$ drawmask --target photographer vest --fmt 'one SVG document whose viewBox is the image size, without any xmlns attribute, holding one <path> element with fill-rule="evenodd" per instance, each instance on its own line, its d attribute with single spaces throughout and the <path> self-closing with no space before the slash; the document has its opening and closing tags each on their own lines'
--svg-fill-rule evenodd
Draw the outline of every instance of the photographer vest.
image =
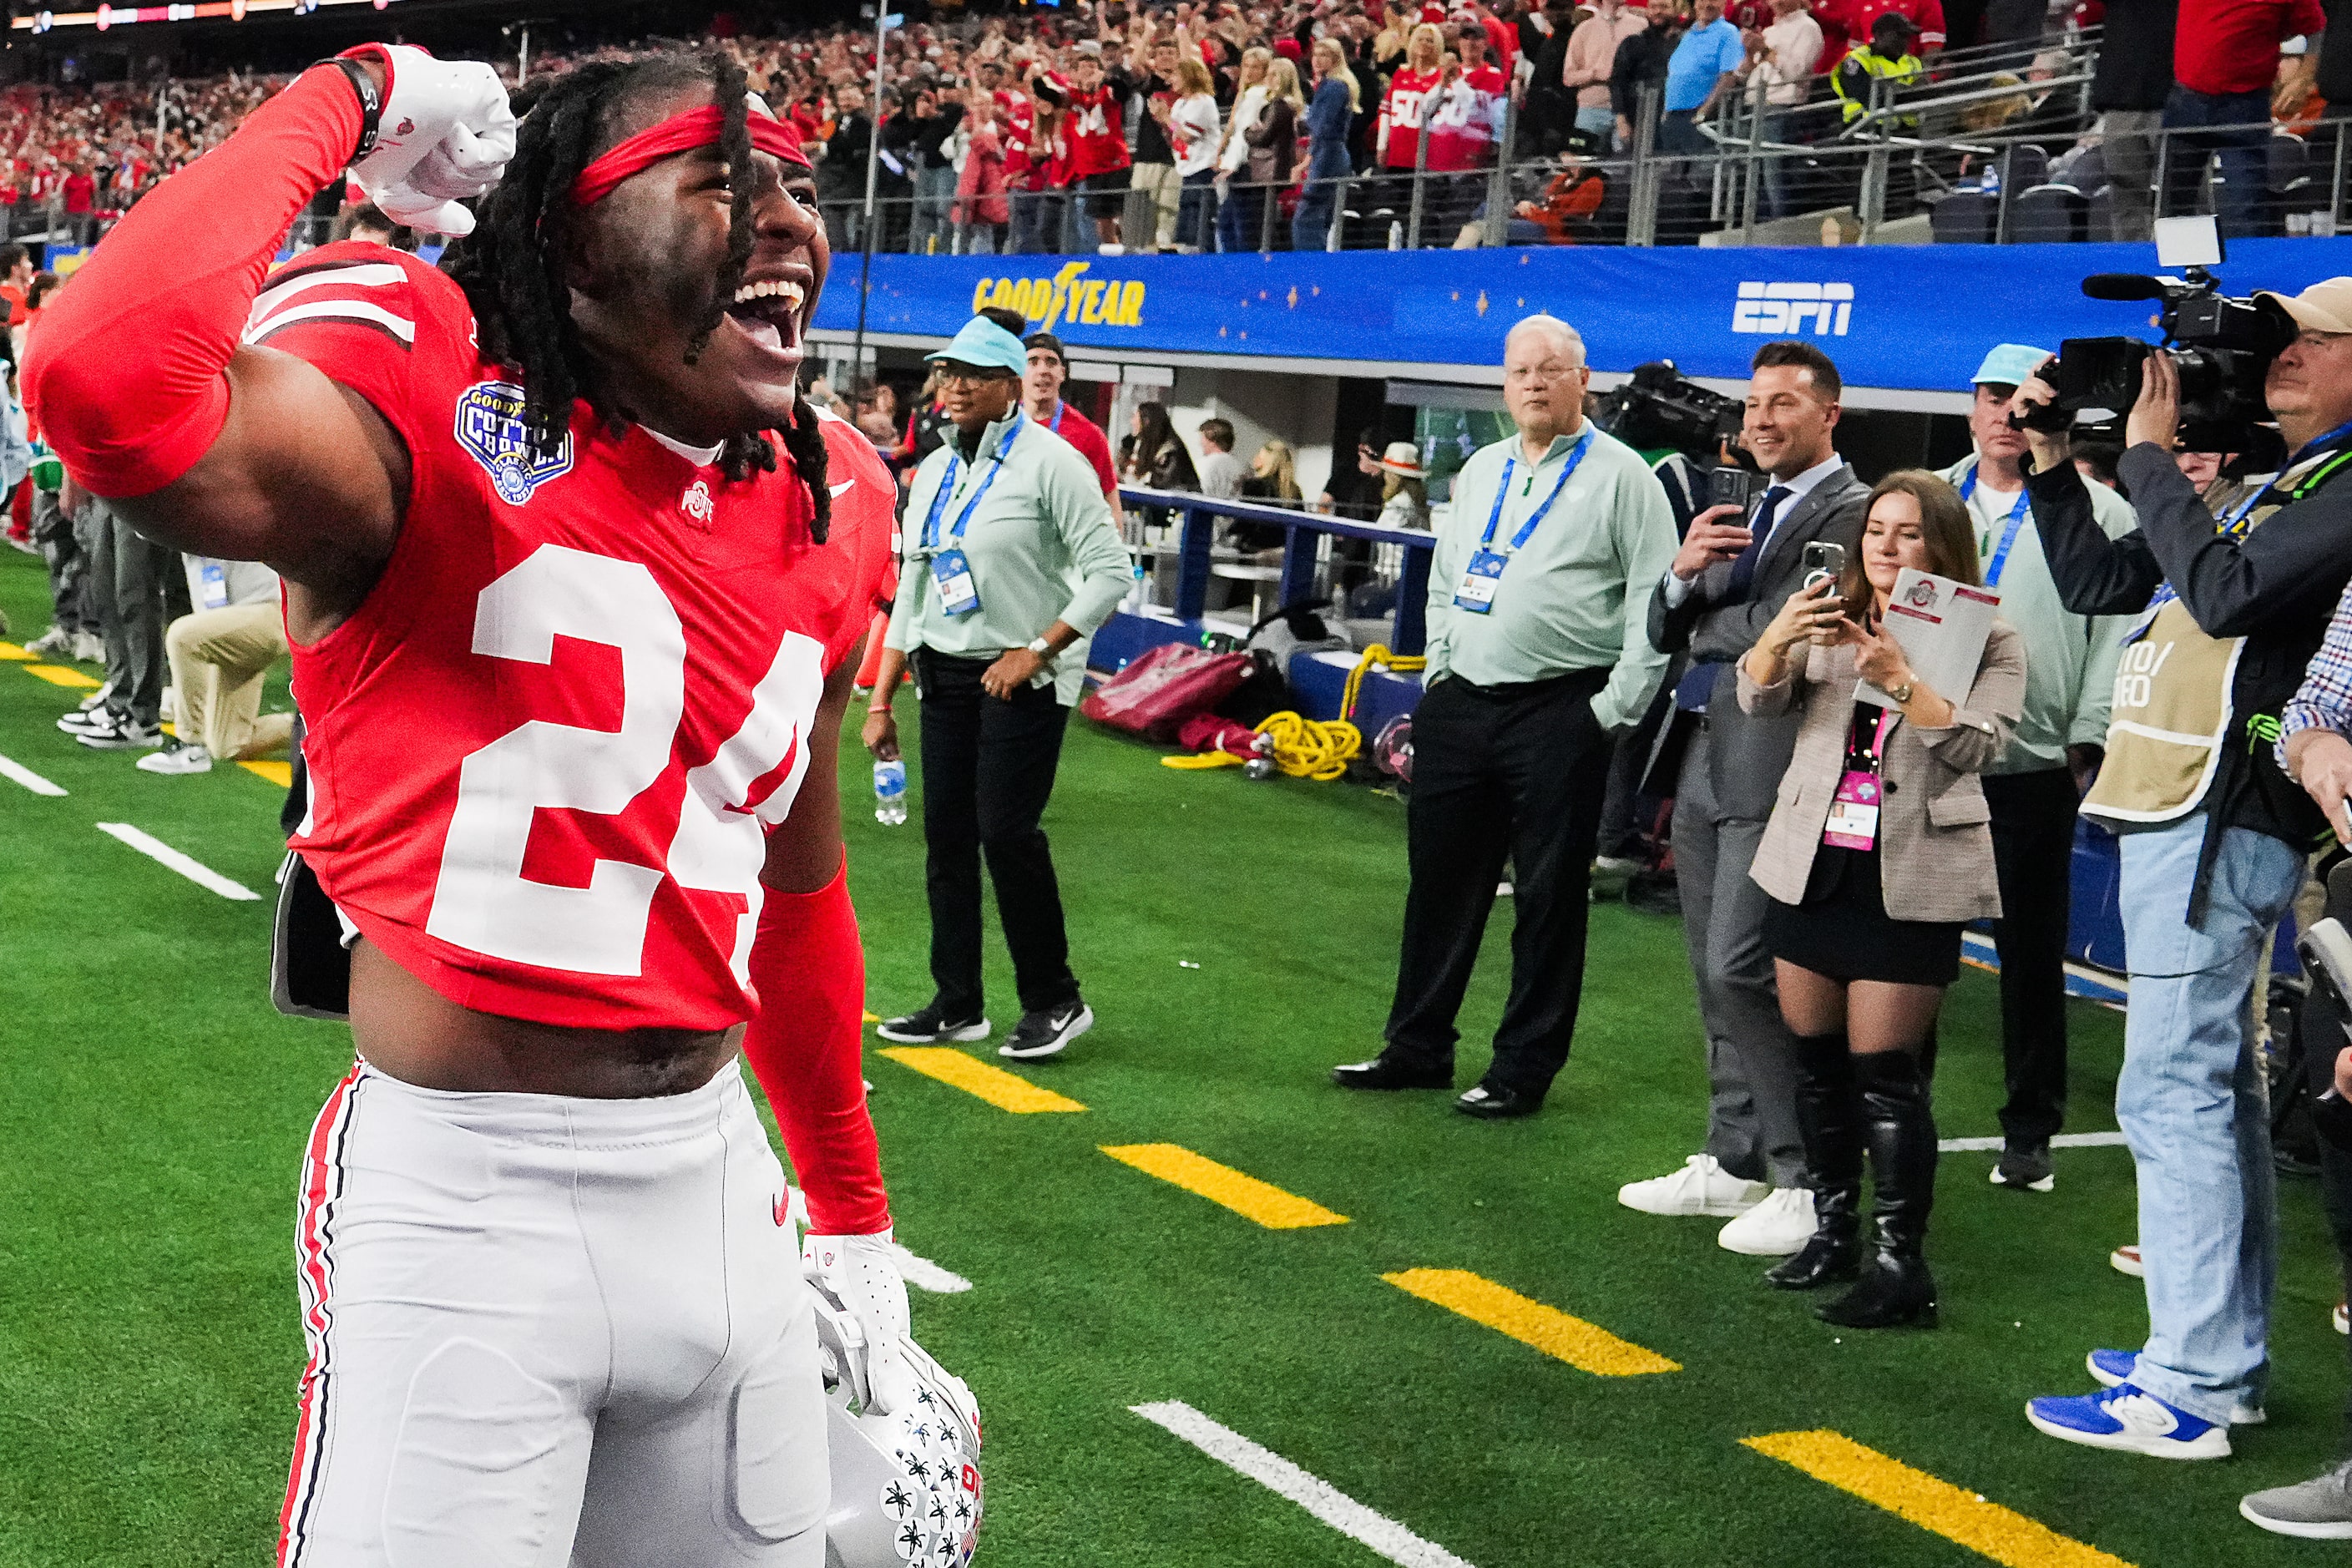
<svg viewBox="0 0 2352 1568">
<path fill-rule="evenodd" d="M 2276 714 L 2246 714 L 2242 727 L 2235 724 L 2233 689 L 2246 638 L 2216 638 L 2206 634 L 2168 584 L 2161 586 L 2126 640 L 2115 679 L 2105 766 L 2081 807 L 2082 815 L 2116 831 L 2176 820 L 2203 806 L 2236 728 L 2250 750 L 2267 747 L 2277 736 Z M 2223 534 L 2241 538 L 2280 510 L 2310 494 L 2352 462 L 2352 451 L 2332 446 L 2290 467 L 2248 499 L 2221 527 Z"/>
</svg>

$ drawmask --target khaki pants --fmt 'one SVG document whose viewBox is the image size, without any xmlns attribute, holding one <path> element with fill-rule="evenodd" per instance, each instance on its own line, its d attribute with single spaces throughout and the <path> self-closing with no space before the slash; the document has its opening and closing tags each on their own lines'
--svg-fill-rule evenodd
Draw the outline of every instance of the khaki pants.
<svg viewBox="0 0 2352 1568">
<path fill-rule="evenodd" d="M 1136 163 L 1131 167 L 1131 184 L 1139 221 L 1128 226 L 1128 245 L 1131 250 L 1169 248 L 1174 242 L 1181 186 L 1174 164 Z"/>
<path fill-rule="evenodd" d="M 278 604 L 268 601 L 194 613 L 173 623 L 165 636 L 166 653 L 178 695 L 177 732 L 182 742 L 202 744 L 212 756 L 226 761 L 251 759 L 284 750 L 291 735 L 291 714 L 259 715 L 265 673 L 289 651 Z"/>
</svg>

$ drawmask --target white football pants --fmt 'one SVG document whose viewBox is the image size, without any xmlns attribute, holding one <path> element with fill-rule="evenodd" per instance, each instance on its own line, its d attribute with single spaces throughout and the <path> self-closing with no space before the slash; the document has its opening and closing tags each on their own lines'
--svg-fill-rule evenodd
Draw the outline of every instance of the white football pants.
<svg viewBox="0 0 2352 1568">
<path fill-rule="evenodd" d="M 688 1094 L 626 1100 L 422 1090 L 361 1063 L 331 1094 L 311 1133 L 299 1201 L 297 1261 L 309 1358 L 278 1547 L 281 1568 L 688 1568 L 722 1564 L 814 1568 L 823 1562 L 828 1486 L 825 1415 L 809 1293 L 784 1214 L 785 1184 L 735 1063 Z"/>
</svg>

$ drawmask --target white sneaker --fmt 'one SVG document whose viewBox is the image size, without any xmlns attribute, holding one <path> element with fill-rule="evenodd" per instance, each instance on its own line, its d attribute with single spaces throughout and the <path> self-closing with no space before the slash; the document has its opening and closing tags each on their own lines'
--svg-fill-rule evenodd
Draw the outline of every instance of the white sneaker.
<svg viewBox="0 0 2352 1568">
<path fill-rule="evenodd" d="M 1723 1227 L 1717 1239 L 1719 1247 L 1738 1254 L 1759 1257 L 1787 1257 L 1801 1251 L 1816 1232 L 1813 1194 L 1809 1188 L 1773 1189 L 1765 1199 Z"/>
<path fill-rule="evenodd" d="M 2135 1243 L 2116 1247 L 2109 1256 L 2110 1266 L 2118 1272 L 2133 1278 L 2143 1278 L 2145 1274 L 2140 1247 Z"/>
<path fill-rule="evenodd" d="M 47 632 L 24 646 L 26 652 L 44 657 L 55 656 L 70 657 L 73 635 L 61 626 L 53 625 Z"/>
<path fill-rule="evenodd" d="M 1735 1216 L 1746 1214 L 1771 1192 L 1765 1184 L 1740 1179 L 1725 1173 L 1715 1157 L 1703 1153 L 1688 1157 L 1681 1170 L 1669 1175 L 1628 1184 L 1619 1188 L 1618 1200 L 1624 1206 L 1650 1214 L 1670 1216 Z"/>
<path fill-rule="evenodd" d="M 202 744 L 174 742 L 163 750 L 139 758 L 135 765 L 142 771 L 168 775 L 184 775 L 208 773 L 213 765 L 213 758 Z"/>
<path fill-rule="evenodd" d="M 71 656 L 76 661 L 102 664 L 105 660 L 105 647 L 101 638 L 94 634 L 85 631 L 74 634 L 71 644 Z"/>
</svg>

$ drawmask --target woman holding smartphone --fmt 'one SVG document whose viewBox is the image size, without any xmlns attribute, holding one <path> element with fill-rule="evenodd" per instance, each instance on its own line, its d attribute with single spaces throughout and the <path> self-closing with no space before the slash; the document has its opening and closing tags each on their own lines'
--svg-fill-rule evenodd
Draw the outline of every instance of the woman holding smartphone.
<svg viewBox="0 0 2352 1568">
<path fill-rule="evenodd" d="M 1803 712 L 1798 740 L 1750 875 L 1771 898 L 1763 933 L 1775 960 L 1780 1009 L 1799 1046 L 1798 1120 L 1815 1187 L 1816 1235 L 1800 1253 L 1767 1272 L 1768 1284 L 1795 1290 L 1860 1278 L 1849 1291 L 1815 1310 L 1823 1321 L 1853 1329 L 1935 1324 L 1937 1293 L 1923 1251 L 1937 1154 L 1926 1058 L 1945 990 L 1957 976 L 1963 924 L 2000 913 L 1987 808 L 1978 774 L 2001 753 L 2023 704 L 2025 658 L 2017 632 L 1996 619 L 1966 692 L 1939 693 L 1920 679 L 1883 622 L 1898 576 L 1906 566 L 1974 586 L 1981 582 L 1969 512 L 1948 483 L 1921 470 L 1889 474 L 1872 491 L 1860 548 L 1837 582 L 1819 574 L 1787 601 L 1739 666 L 1739 701 L 1749 713 Z M 1866 1260 L 1858 1230 L 1864 1158 L 1874 1180 L 1874 1234 Z M 1861 682 L 1885 693 L 1886 704 L 1858 696 Z"/>
</svg>

